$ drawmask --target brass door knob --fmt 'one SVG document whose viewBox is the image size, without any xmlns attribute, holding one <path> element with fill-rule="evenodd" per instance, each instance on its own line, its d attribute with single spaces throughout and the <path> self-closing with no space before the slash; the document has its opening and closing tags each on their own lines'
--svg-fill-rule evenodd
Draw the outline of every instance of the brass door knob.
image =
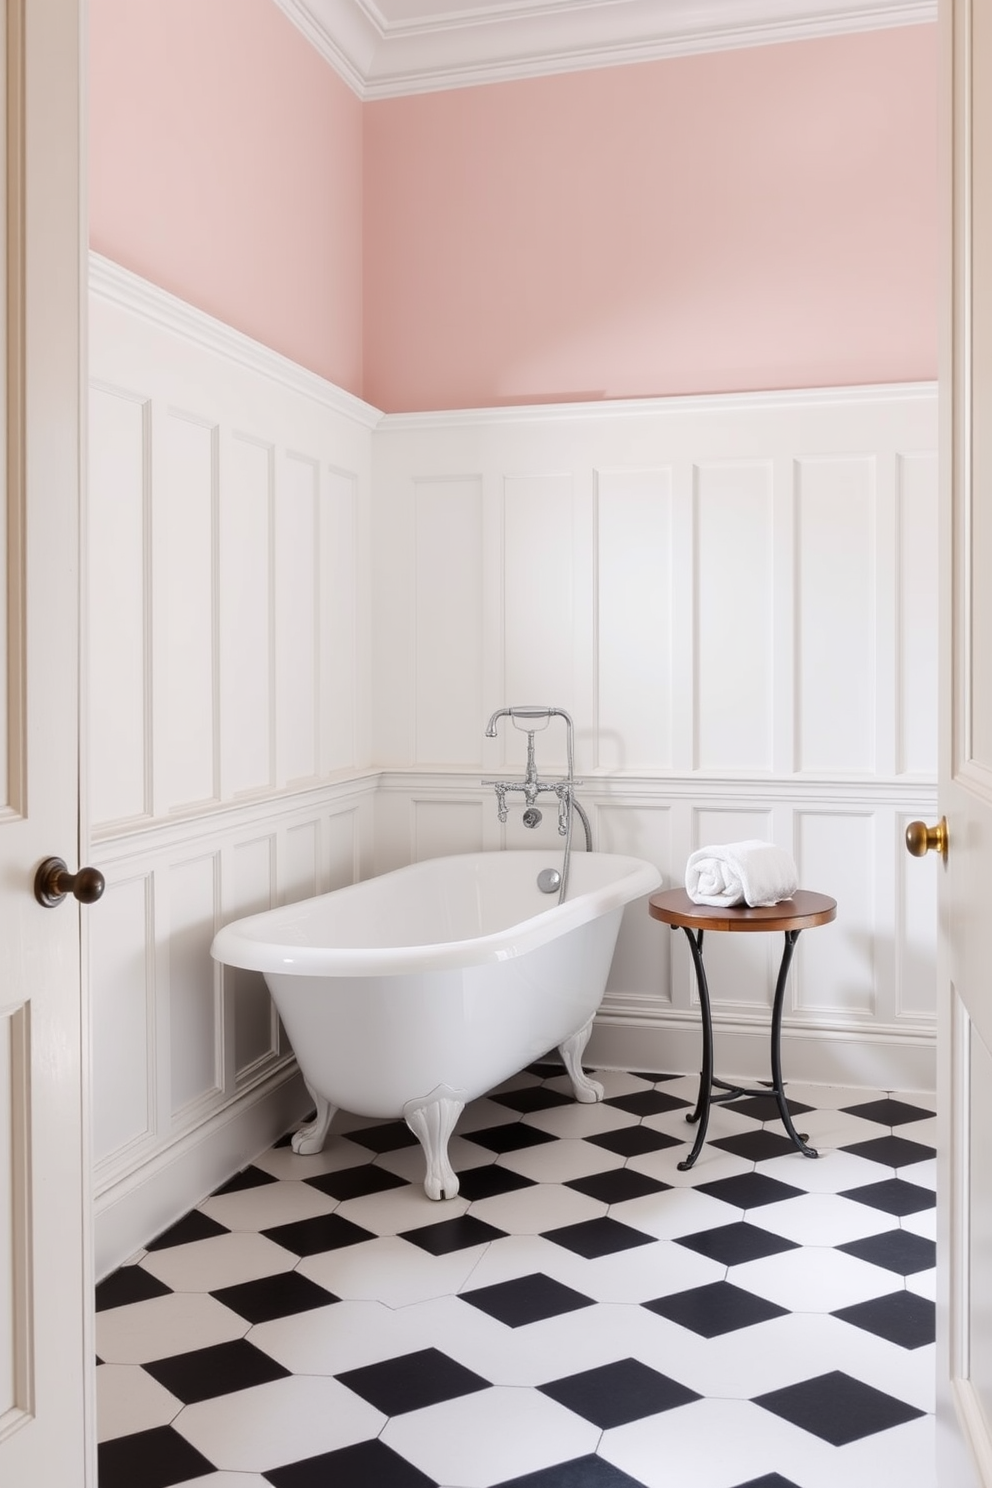
<svg viewBox="0 0 992 1488">
<path fill-rule="evenodd" d="M 34 882 L 34 896 L 43 907 L 56 907 L 70 892 L 81 904 L 92 904 L 101 897 L 105 888 L 105 879 L 101 872 L 93 867 L 83 867 L 75 874 L 69 874 L 65 861 L 56 857 L 50 857 L 42 862 L 37 871 Z"/>
<path fill-rule="evenodd" d="M 948 836 L 946 818 L 942 816 L 937 824 L 929 827 L 921 821 L 913 821 L 907 826 L 905 835 L 906 847 L 911 855 L 921 857 L 931 850 L 936 851 L 946 863 L 948 844 Z"/>
</svg>

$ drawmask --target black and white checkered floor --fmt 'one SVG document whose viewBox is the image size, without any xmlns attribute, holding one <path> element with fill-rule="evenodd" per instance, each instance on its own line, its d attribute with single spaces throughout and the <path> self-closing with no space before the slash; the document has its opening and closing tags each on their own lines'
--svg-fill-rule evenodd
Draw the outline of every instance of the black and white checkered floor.
<svg viewBox="0 0 992 1488">
<path fill-rule="evenodd" d="M 98 1287 L 99 1488 L 641 1488 L 933 1488 L 934 1302 L 934 1115 L 930 1096 L 790 1084 L 790 1103 L 822 1155 L 808 1160 L 785 1139 L 770 1100 L 750 1099 L 714 1109 L 708 1141 L 693 1171 L 681 1174 L 698 1077 L 598 1072 L 607 1090 L 603 1104 L 577 1105 L 559 1065 L 537 1064 L 465 1110 L 449 1149 L 462 1183 L 459 1198 L 436 1205 L 423 1195 L 423 1154 L 404 1125 L 338 1117 L 324 1153 L 300 1158 L 280 1142 Z"/>
</svg>

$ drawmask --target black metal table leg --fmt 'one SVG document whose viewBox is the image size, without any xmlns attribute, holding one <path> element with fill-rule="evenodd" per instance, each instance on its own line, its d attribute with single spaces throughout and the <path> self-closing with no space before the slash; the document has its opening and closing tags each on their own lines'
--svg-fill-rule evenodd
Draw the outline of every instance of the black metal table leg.
<svg viewBox="0 0 992 1488">
<path fill-rule="evenodd" d="M 716 1078 L 713 1072 L 714 1058 L 712 1012 L 702 952 L 704 932 L 700 929 L 694 933 L 688 926 L 682 926 L 689 943 L 694 966 L 700 1002 L 702 1031 L 702 1057 L 699 1090 L 695 1109 L 685 1117 L 688 1123 L 699 1124 L 689 1156 L 677 1164 L 679 1171 L 692 1169 L 704 1144 L 712 1105 L 735 1100 L 747 1096 L 774 1097 L 782 1121 L 789 1138 L 800 1152 L 811 1158 L 819 1157 L 817 1150 L 809 1146 L 806 1134 L 797 1132 L 785 1097 L 781 1058 L 781 1031 L 785 994 L 793 953 L 801 930 L 785 931 L 785 942 L 774 994 L 771 1025 L 771 1087 L 762 1089 L 741 1087 Z M 719 1087 L 720 1094 L 714 1094 L 714 1087 Z"/>
<path fill-rule="evenodd" d="M 702 1039 L 702 1059 L 699 1089 L 695 1111 L 685 1117 L 689 1123 L 698 1123 L 694 1144 L 688 1157 L 677 1165 L 679 1170 L 684 1171 L 691 1169 L 704 1145 L 712 1099 L 713 1075 L 713 1045 L 712 1022 L 708 986 L 702 956 L 703 931 L 699 930 L 695 935 L 688 927 L 682 927 L 688 940 L 694 964 L 701 1009 Z"/>
<path fill-rule="evenodd" d="M 771 1059 L 772 1089 L 785 1130 L 796 1147 L 807 1157 L 815 1158 L 819 1155 L 817 1150 L 807 1145 L 807 1134 L 798 1133 L 793 1123 L 785 1095 L 781 1059 L 781 1030 L 785 993 L 793 952 L 801 930 L 785 930 L 785 942 L 773 1002 L 771 1029 Z"/>
</svg>

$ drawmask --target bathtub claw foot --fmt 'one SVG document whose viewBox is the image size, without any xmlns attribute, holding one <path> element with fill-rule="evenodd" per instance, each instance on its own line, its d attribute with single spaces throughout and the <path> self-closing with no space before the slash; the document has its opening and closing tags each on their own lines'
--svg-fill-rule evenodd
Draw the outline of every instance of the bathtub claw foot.
<svg viewBox="0 0 992 1488">
<path fill-rule="evenodd" d="M 316 1106 L 316 1114 L 314 1120 L 294 1133 L 291 1142 L 293 1152 L 299 1155 L 313 1155 L 322 1151 L 329 1129 L 337 1108 L 315 1092 L 308 1082 L 304 1082 Z"/>
<path fill-rule="evenodd" d="M 402 1110 L 407 1124 L 422 1146 L 426 1161 L 425 1192 L 431 1200 L 451 1199 L 458 1195 L 459 1181 L 448 1159 L 448 1142 L 464 1106 L 464 1092 L 440 1086 L 428 1096 L 408 1102 Z"/>
<path fill-rule="evenodd" d="M 589 1079 L 582 1067 L 581 1058 L 592 1031 L 593 1019 L 591 1019 L 576 1033 L 559 1045 L 559 1053 L 571 1080 L 575 1099 L 581 1103 L 593 1103 L 603 1099 L 604 1087 L 599 1082 Z"/>
</svg>

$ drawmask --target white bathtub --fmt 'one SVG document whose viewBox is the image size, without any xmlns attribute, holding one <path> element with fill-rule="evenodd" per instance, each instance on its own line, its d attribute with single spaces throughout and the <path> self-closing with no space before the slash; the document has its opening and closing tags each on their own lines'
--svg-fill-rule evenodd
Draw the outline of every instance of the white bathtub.
<svg viewBox="0 0 992 1488">
<path fill-rule="evenodd" d="M 372 1118 L 404 1118 L 422 1143 L 427 1161 L 426 1192 L 435 1199 L 457 1195 L 458 1180 L 448 1161 L 447 1142 L 463 1106 L 557 1045 L 580 1101 L 597 1100 L 603 1089 L 583 1074 L 580 1058 L 606 984 L 624 905 L 660 886 L 660 874 L 650 863 L 627 856 L 575 852 L 570 862 L 568 896 L 560 906 L 537 888 L 538 871 L 561 863 L 546 851 L 506 851 L 435 858 L 343 889 L 234 922 L 216 934 L 211 954 L 225 964 L 263 972 L 317 1109 L 316 1120 L 293 1136 L 294 1151 L 319 1152 L 337 1108 Z"/>
</svg>

